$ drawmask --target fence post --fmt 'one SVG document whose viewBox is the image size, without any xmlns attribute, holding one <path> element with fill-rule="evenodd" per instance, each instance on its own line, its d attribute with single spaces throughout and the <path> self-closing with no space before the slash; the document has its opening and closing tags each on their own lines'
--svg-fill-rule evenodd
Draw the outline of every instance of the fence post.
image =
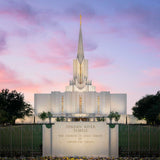
<svg viewBox="0 0 160 160">
<path fill-rule="evenodd" d="M 150 155 L 150 124 L 148 128 L 149 128 L 149 157 Z"/>
<path fill-rule="evenodd" d="M 12 126 L 10 126 L 10 130 L 11 138 L 10 136 L 11 140 L 10 149 L 10 154 L 12 158 Z"/>
<path fill-rule="evenodd" d="M 129 156 L 129 123 L 128 125 L 128 158 Z"/>
<path fill-rule="evenodd" d="M 32 158 L 33 156 L 33 123 L 32 125 Z"/>
<path fill-rule="evenodd" d="M 158 126 L 159 130 L 159 149 L 160 151 L 160 126 Z M 159 156 L 160 156 L 160 152 L 159 151 Z"/>
<path fill-rule="evenodd" d="M 141 126 L 139 124 L 139 133 L 138 138 L 138 142 L 139 148 L 138 146 L 139 152 L 139 158 L 141 156 L 140 145 L 140 136 Z"/>
<path fill-rule="evenodd" d="M 22 124 L 21 126 L 21 157 L 22 155 Z"/>
<path fill-rule="evenodd" d="M 51 158 L 52 156 L 52 133 L 53 135 L 52 130 L 52 125 L 51 123 L 51 128 L 49 129 L 51 129 L 50 133 L 51 145 L 51 149 L 50 154 L 51 152 Z"/>
<path fill-rule="evenodd" d="M 0 129 L 0 157 L 1 155 L 1 151 L 2 147 L 1 140 L 1 126 Z"/>
<path fill-rule="evenodd" d="M 111 128 L 109 126 L 109 157 L 111 157 Z"/>
</svg>

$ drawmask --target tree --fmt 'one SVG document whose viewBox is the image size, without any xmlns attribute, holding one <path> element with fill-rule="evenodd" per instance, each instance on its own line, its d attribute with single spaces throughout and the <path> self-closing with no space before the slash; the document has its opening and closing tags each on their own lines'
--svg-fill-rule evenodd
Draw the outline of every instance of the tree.
<svg viewBox="0 0 160 160">
<path fill-rule="evenodd" d="M 105 117 L 97 117 L 97 121 L 105 121 Z"/>
<path fill-rule="evenodd" d="M 140 120 L 144 119 L 145 120 L 147 121 L 147 124 L 151 124 L 155 125 L 156 124 L 160 124 L 160 91 L 159 91 L 155 94 L 157 95 L 147 95 L 138 101 L 132 109 L 133 111 L 133 115 L 139 119 Z"/>
<path fill-rule="evenodd" d="M 15 120 L 18 118 L 24 118 L 24 116 L 31 116 L 33 112 L 33 109 L 32 109 L 30 104 L 26 103 L 24 100 L 24 95 L 22 93 L 18 93 L 18 92 L 14 90 L 10 92 L 9 91 L 8 89 L 3 89 L 0 93 L 0 124 L 4 124 L 2 125 L 9 124 L 15 124 Z"/>
<path fill-rule="evenodd" d="M 112 110 L 108 116 L 109 120 L 110 118 L 110 123 L 112 123 L 112 119 L 114 118 L 116 122 L 118 122 L 120 118 L 120 114 L 118 112 L 114 112 Z"/>
<path fill-rule="evenodd" d="M 49 123 L 51 123 L 52 113 L 50 112 L 44 112 L 43 110 L 43 112 L 39 114 L 39 118 L 43 120 L 46 120 L 44 119 L 49 118 Z"/>
<path fill-rule="evenodd" d="M 63 121 L 61 122 L 65 121 L 65 119 L 62 115 L 61 117 L 57 117 L 56 120 L 58 122 Z"/>
<path fill-rule="evenodd" d="M 112 119 L 114 118 L 115 114 L 112 110 L 108 116 L 109 120 L 110 118 L 110 123 L 112 123 Z"/>
<path fill-rule="evenodd" d="M 118 122 L 120 118 L 120 114 L 117 112 L 114 113 L 114 118 L 116 122 Z"/>
<path fill-rule="evenodd" d="M 44 120 L 43 121 L 47 118 L 48 118 L 47 115 L 47 113 L 43 111 L 43 112 L 38 115 L 40 119 Z"/>
</svg>

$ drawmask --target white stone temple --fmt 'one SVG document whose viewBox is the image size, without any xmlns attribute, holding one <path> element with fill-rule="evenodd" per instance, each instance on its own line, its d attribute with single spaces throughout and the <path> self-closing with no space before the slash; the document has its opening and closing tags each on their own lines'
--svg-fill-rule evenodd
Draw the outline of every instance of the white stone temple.
<svg viewBox="0 0 160 160">
<path fill-rule="evenodd" d="M 38 115 L 38 114 L 44 112 L 42 111 L 48 112 L 48 111 L 52 113 L 54 117 L 63 116 L 70 120 L 71 121 L 77 120 L 82 118 L 88 121 L 89 121 L 96 117 L 107 117 L 108 114 L 112 111 L 117 112 L 122 115 L 126 115 L 127 109 L 127 95 L 122 93 L 114 93 L 114 94 L 107 91 L 96 92 L 96 87 L 92 85 L 92 81 L 88 80 L 88 61 L 89 60 L 85 59 L 83 45 L 82 30 L 81 23 L 81 19 L 80 22 L 80 26 L 78 46 L 77 57 L 73 61 L 73 78 L 70 82 L 68 86 L 66 86 L 66 88 L 64 92 L 57 91 L 53 91 L 50 93 L 46 93 L 42 94 L 36 93 L 34 96 L 35 114 Z"/>
</svg>

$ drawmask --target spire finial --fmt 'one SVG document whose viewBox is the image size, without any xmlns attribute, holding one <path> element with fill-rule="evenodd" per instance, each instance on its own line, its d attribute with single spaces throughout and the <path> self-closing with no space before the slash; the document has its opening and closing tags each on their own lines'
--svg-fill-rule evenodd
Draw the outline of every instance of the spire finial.
<svg viewBox="0 0 160 160">
<path fill-rule="evenodd" d="M 82 34 L 81 27 L 81 19 L 82 17 L 80 13 L 80 26 L 79 35 L 78 48 L 77 57 L 80 63 L 81 64 L 84 58 L 83 44 Z"/>
<path fill-rule="evenodd" d="M 81 26 L 81 21 L 82 17 L 80 13 L 80 24 Z"/>
</svg>

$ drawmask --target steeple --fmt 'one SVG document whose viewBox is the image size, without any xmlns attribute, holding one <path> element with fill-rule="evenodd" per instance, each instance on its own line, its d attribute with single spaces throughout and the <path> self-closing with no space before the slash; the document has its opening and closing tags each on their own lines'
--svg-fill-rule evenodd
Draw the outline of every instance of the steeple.
<svg viewBox="0 0 160 160">
<path fill-rule="evenodd" d="M 78 47 L 77 58 L 80 64 L 81 64 L 84 58 L 83 44 L 83 41 L 81 27 L 81 20 L 82 16 L 80 14 L 80 27 L 79 36 Z"/>
<path fill-rule="evenodd" d="M 80 25 L 79 38 L 78 45 L 77 58 L 73 60 L 73 80 L 70 81 L 70 85 L 68 86 L 66 86 L 66 91 L 73 91 L 71 92 L 75 91 L 82 92 L 86 91 L 91 92 L 95 91 L 95 86 L 92 86 L 92 81 L 89 81 L 88 78 L 88 60 L 84 58 L 83 43 L 81 27 L 81 14 L 80 17 Z M 81 104 L 80 107 L 82 107 Z M 80 99 L 82 98 L 81 96 Z M 80 111 L 81 113 L 81 108 Z"/>
</svg>

